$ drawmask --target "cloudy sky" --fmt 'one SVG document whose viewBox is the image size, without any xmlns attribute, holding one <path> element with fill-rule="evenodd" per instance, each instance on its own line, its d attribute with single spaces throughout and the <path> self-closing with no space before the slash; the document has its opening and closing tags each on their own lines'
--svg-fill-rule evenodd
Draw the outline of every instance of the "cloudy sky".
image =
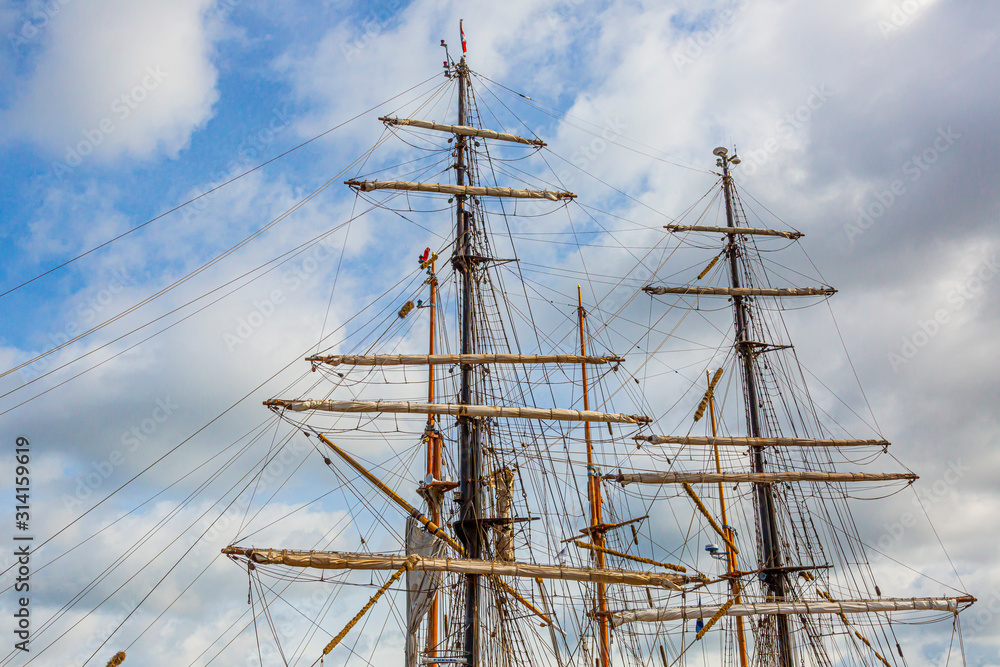
<svg viewBox="0 0 1000 667">
<path fill-rule="evenodd" d="M 367 338 L 413 284 L 413 259 L 427 246 L 442 248 L 447 226 L 381 211 L 357 218 L 369 205 L 339 183 L 408 160 L 409 145 L 391 140 L 363 164 L 354 162 L 384 135 L 376 116 L 411 111 L 443 83 L 441 38 L 458 53 L 457 20 L 464 18 L 483 116 L 550 142 L 550 164 L 511 162 L 508 177 L 520 169 L 580 196 L 573 223 L 593 247 L 539 245 L 539 224 L 566 234 L 567 219 L 521 218 L 512 222 L 527 262 L 604 273 L 639 267 L 633 290 L 661 258 L 638 249 L 665 245 L 660 227 L 695 203 L 714 184 L 712 148 L 734 145 L 744 160 L 735 176 L 749 208 L 806 234 L 781 277 L 807 285 L 820 280 L 841 290 L 829 305 L 785 314 L 802 363 L 828 387 L 816 400 L 849 422 L 852 416 L 829 397 L 840 396 L 858 412 L 858 437 L 866 424 L 895 443 L 893 454 L 923 478 L 918 485 L 933 531 L 908 491 L 881 502 L 858 522 L 875 542 L 911 510 L 921 519 L 893 544 L 892 559 L 981 599 L 965 621 L 967 658 L 976 665 L 1000 665 L 1000 568 L 993 554 L 1000 501 L 1000 358 L 993 343 L 1000 322 L 998 150 L 1000 6 L 959 0 L 845 0 L 835 3 L 752 0 L 729 2 L 404 2 L 363 3 L 235 0 L 60 0 L 0 3 L 0 202 L 0 417 L 9 471 L 17 435 L 32 442 L 31 532 L 37 543 L 69 527 L 35 556 L 32 604 L 36 631 L 133 545 L 135 553 L 39 636 L 36 650 L 69 633 L 32 664 L 95 664 L 128 645 L 147 665 L 204 664 L 223 647 L 214 640 L 239 624 L 246 597 L 245 573 L 214 554 L 243 529 L 244 507 L 211 524 L 257 473 L 282 438 L 259 403 L 291 387 L 309 388 L 304 352 Z M 261 527 L 333 488 L 347 498 L 310 449 L 293 440 L 277 474 L 256 483 L 251 512 L 300 464 L 297 480 L 253 519 Z M 349 504 L 332 496 L 287 518 L 281 535 L 294 545 L 314 544 L 330 526 L 350 525 Z M 253 634 L 244 632 L 219 661 L 244 662 Z M 931 595 L 931 590 L 881 562 L 886 580 Z M 385 455 L 385 475 L 413 480 L 407 463 Z M 701 375 L 708 360 L 698 357 L 676 365 L 687 378 Z M 712 257 L 702 252 L 663 269 L 669 275 Z M 913 663 L 937 661 L 935 634 Z M 11 544 L 14 501 L 9 499 L 3 551 Z M 142 606 L 105 647 L 98 646 L 142 600 Z M 571 305 L 578 273 L 568 274 L 562 286 Z M 137 546 L 134 538 L 162 521 L 165 527 Z M 446 121 L 447 95 L 429 105 Z M 344 607 L 358 607 L 370 592 L 361 588 Z M 633 236 L 597 233 L 632 224 Z M 332 614 L 325 626 L 334 632 L 347 616 Z M 165 641 L 177 649 L 169 661 L 157 652 Z M 121 585 L 123 589 L 96 613 L 86 614 Z M 420 341 L 420 327 L 391 335 Z M 3 597 L 4 616 L 15 602 L 9 590 Z M 144 476 L 103 500 L 156 461 Z M 608 296 L 598 280 L 592 299 Z"/>
</svg>

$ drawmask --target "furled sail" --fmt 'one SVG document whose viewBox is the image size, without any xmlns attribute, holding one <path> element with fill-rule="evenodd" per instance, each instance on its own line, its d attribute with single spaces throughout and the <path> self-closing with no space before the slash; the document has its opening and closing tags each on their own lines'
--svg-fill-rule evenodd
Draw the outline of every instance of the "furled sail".
<svg viewBox="0 0 1000 667">
<path fill-rule="evenodd" d="M 691 226 L 679 225 L 665 225 L 664 227 L 673 232 L 684 232 L 688 231 L 729 234 L 760 235 L 781 237 L 793 240 L 800 238 L 805 235 L 800 232 L 793 232 L 778 230 L 756 228 L 742 227 L 737 226 L 733 227 L 701 226 L 695 225 Z"/>
<path fill-rule="evenodd" d="M 802 614 L 837 614 L 906 611 L 939 611 L 957 613 L 963 605 L 971 604 L 975 601 L 973 597 L 943 598 L 912 598 L 864 600 L 814 601 L 790 601 L 734 604 L 724 611 L 725 616 L 781 615 Z M 635 622 L 655 622 L 703 618 L 712 616 L 721 610 L 722 605 L 694 605 L 690 606 L 614 611 L 609 614 L 614 626 Z"/>
<path fill-rule="evenodd" d="M 422 183 L 403 181 L 367 181 L 349 180 L 344 183 L 357 188 L 364 192 L 368 192 L 380 189 L 386 189 L 446 194 L 464 196 L 480 196 L 532 199 L 546 199 L 552 201 L 558 201 L 572 199 L 577 195 L 568 192 L 540 190 L 531 190 L 492 186 L 473 186 L 446 184 Z"/>
<path fill-rule="evenodd" d="M 512 134 L 486 129 L 466 126 L 441 124 L 428 121 L 386 117 L 379 117 L 379 119 L 389 125 L 408 126 L 445 132 L 458 135 L 486 138 L 542 147 L 548 145 L 542 140 L 525 138 Z"/>
<path fill-rule="evenodd" d="M 827 296 L 837 293 L 836 289 L 828 287 L 816 288 L 745 288 L 723 287 L 679 287 L 673 288 L 657 286 L 646 286 L 642 290 L 653 295 L 675 294 L 680 295 L 710 295 L 747 297 L 762 296 L 784 297 L 789 296 Z"/>
<path fill-rule="evenodd" d="M 676 472 L 613 474 L 605 476 L 605 479 L 616 481 L 624 485 L 632 483 L 655 484 L 728 483 L 815 482 L 856 482 L 905 480 L 912 482 L 919 478 L 913 473 L 870 473 L 846 472 L 792 471 L 794 472 L 766 472 L 762 473 L 736 472 L 713 473 L 709 472 Z"/>
<path fill-rule="evenodd" d="M 231 546 L 222 550 L 224 554 L 245 557 L 257 564 L 270 564 L 319 569 L 396 570 L 404 566 L 412 570 L 422 571 L 548 579 L 637 586 L 658 587 L 680 590 L 683 584 L 705 582 L 705 578 L 666 573 L 534 564 L 528 563 L 442 558 L 424 558 L 417 555 L 402 556 L 340 552 L 302 551 L 246 548 Z"/>
<path fill-rule="evenodd" d="M 307 361 L 335 366 L 344 365 L 363 366 L 481 364 L 578 364 L 582 363 L 597 364 L 618 363 L 625 360 L 619 356 L 589 356 L 569 354 L 436 354 L 434 355 L 319 355 L 307 357 Z"/>
<path fill-rule="evenodd" d="M 496 518 L 502 520 L 494 527 L 495 533 L 495 552 L 497 559 L 511 563 L 515 560 L 514 547 L 514 534 L 512 522 L 513 516 L 513 486 L 515 475 L 514 471 L 508 467 L 502 467 L 494 472 L 490 477 L 490 484 L 495 488 L 496 496 Z"/>
<path fill-rule="evenodd" d="M 407 599 L 407 633 L 405 651 L 405 663 L 407 667 L 416 667 L 418 654 L 417 634 L 420 624 L 430 607 L 442 579 L 442 572 L 408 569 L 406 573 Z M 408 517 L 406 524 L 406 552 L 424 558 L 438 559 L 444 556 L 446 543 L 427 532 L 413 517 Z"/>
<path fill-rule="evenodd" d="M 344 413 L 392 413 L 437 414 L 472 417 L 499 418 L 521 418 L 564 421 L 583 421 L 640 424 L 650 423 L 651 419 L 645 416 L 564 409 L 450 404 L 434 404 L 411 402 L 311 400 L 296 400 L 273 399 L 263 402 L 266 406 L 301 411 L 314 410 Z"/>
<path fill-rule="evenodd" d="M 685 436 L 657 435 L 634 436 L 635 441 L 648 442 L 652 444 L 670 444 L 704 446 L 768 447 L 863 447 L 868 446 L 887 447 L 891 444 L 885 440 L 869 439 L 830 439 L 723 437 Z"/>
</svg>

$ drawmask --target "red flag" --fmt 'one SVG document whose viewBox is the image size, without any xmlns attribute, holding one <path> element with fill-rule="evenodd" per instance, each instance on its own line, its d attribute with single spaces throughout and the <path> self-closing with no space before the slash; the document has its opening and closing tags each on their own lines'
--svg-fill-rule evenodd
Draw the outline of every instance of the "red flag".
<svg viewBox="0 0 1000 667">
<path fill-rule="evenodd" d="M 467 54 L 467 45 L 466 38 L 464 32 L 464 28 L 462 27 L 462 23 L 460 20 L 460 29 L 461 39 L 463 54 Z"/>
</svg>

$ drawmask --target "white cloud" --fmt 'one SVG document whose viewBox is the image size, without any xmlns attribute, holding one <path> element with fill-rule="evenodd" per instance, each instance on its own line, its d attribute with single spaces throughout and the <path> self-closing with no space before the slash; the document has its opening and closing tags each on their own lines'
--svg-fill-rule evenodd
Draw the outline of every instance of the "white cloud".
<svg viewBox="0 0 1000 667">
<path fill-rule="evenodd" d="M 677 7 L 616 4 L 594 24 L 581 20 L 581 6 L 571 0 L 560 4 L 518 3 L 464 12 L 474 68 L 549 102 L 600 126 L 621 116 L 625 135 L 710 169 L 712 148 L 735 138 L 745 159 L 775 136 L 781 150 L 771 151 L 745 185 L 768 206 L 809 233 L 802 244 L 835 286 L 847 288 L 833 305 L 869 398 L 899 458 L 924 476 L 916 490 L 931 490 L 948 456 L 978 464 L 929 511 L 971 590 L 985 599 L 1000 586 L 996 568 L 985 567 L 982 531 L 997 504 L 990 474 L 997 464 L 980 453 L 995 444 L 996 414 L 981 408 L 996 403 L 996 360 L 989 347 L 997 309 L 993 282 L 897 375 L 885 358 L 972 268 L 986 242 L 937 244 L 929 233 L 941 225 L 925 208 L 935 193 L 971 181 L 975 174 L 949 171 L 978 139 L 969 123 L 958 124 L 967 103 L 987 117 L 996 106 L 973 95 L 943 96 L 941 71 L 924 84 L 925 72 L 965 57 L 919 37 L 932 21 L 913 20 L 887 41 L 875 29 L 881 11 L 859 1 L 834 7 L 753 1 L 683 69 L 672 58 L 690 42 L 671 21 Z M 306 268 L 307 254 L 131 355 L 52 395 L 18 412 L 16 423 L 59 450 L 70 492 L 106 459 L 125 431 L 151 417 L 158 398 L 171 397 L 182 407 L 87 500 L 92 503 L 118 482 L 176 444 L 316 341 L 330 302 L 329 332 L 408 271 L 430 236 L 382 213 L 353 228 L 335 299 L 329 292 L 336 256 L 324 256 L 319 269 Z M 354 26 L 334 23 L 321 41 L 298 45 L 279 61 L 276 72 L 311 113 L 296 130 L 309 136 L 434 73 L 445 36 L 456 54 L 457 9 L 420 3 L 383 20 L 349 61 L 343 50 L 365 35 Z M 199 263 L 198 252 L 226 245 L 300 199 L 302 178 L 292 171 L 255 174 L 206 199 L 195 216 L 145 232 L 130 249 L 113 248 L 71 305 L 109 285 L 109 269 L 149 261 L 165 279 Z M 119 62 L 99 49 L 120 29 L 114 21 L 98 41 L 76 31 L 60 47 L 63 14 L 49 26 L 51 42 L 16 108 L 22 123 L 38 110 L 34 134 L 19 126 L 21 135 L 57 152 L 84 127 L 69 109 L 49 109 L 45 99 L 91 99 L 61 67 L 80 49 L 84 61 Z M 585 168 L 663 212 L 676 213 L 706 191 L 714 176 L 680 170 L 608 144 Z M 867 420 L 864 402 L 826 313 L 821 308 L 786 313 L 804 365 L 832 387 L 813 398 L 850 428 L 857 422 L 833 396 L 841 396 Z M 290 219 L 265 238 L 166 300 L 174 306 L 346 219 L 352 199 L 334 194 Z M 259 401 L 306 374 L 281 396 L 320 395 L 330 388 L 301 361 L 151 476 L 144 493 L 172 481 L 264 417 Z M 968 137 L 849 249 L 842 225 L 897 173 L 906 156 L 933 140 L 936 126 L 953 121 Z M 209 64 L 185 52 L 174 68 L 198 67 L 202 105 L 173 105 L 175 135 L 144 116 L 144 105 L 101 150 L 140 156 L 177 146 L 210 112 L 214 75 Z M 245 575 L 230 567 L 186 596 L 165 624 L 178 640 L 191 627 L 184 653 L 192 658 L 224 631 L 234 617 L 204 612 L 245 598 Z M 664 377 L 642 387 L 660 412 L 683 397 L 664 421 L 686 425 L 696 394 L 682 395 L 713 351 L 695 350 L 697 358 L 675 375 L 677 350 L 669 348 L 649 367 Z M 572 291 L 577 280 L 532 272 L 531 262 L 579 269 L 577 248 L 540 244 L 526 233 L 518 253 L 533 288 Z M 934 535 L 915 527 L 892 550 L 893 557 L 952 583 Z M 606 187 L 573 169 L 572 187 L 588 205 L 607 195 L 615 213 L 650 224 L 653 212 L 616 201 Z M 883 524 L 912 509 L 907 499 L 866 504 L 856 517 L 866 541 L 876 543 Z M 314 527 L 333 518 L 306 510 L 293 525 L 262 533 L 261 544 L 302 547 Z M 609 288 L 598 278 L 632 262 L 625 251 L 598 246 L 585 251 L 598 294 Z M 827 83 L 834 95 L 788 137 L 775 124 L 808 102 L 812 87 Z M 187 26 L 207 41 L 202 2 L 177 8 L 147 7 L 132 12 L 135 24 L 172 12 L 194 21 Z M 595 137 L 562 125 L 544 137 L 558 154 L 570 159 Z M 879 582 L 887 594 L 923 585 L 913 572 L 878 561 Z M 114 192 L 110 188 L 52 198 L 41 212 L 70 210 Z M 379 463 L 390 457 L 379 435 L 366 432 L 348 445 Z M 515 232 L 566 232 L 565 216 L 514 221 Z M 540 313 L 546 345 L 574 329 L 560 318 L 573 310 Z M 132 80 L 123 74 L 106 86 L 87 117 L 99 120 L 113 95 Z M 367 592 L 342 603 L 323 626 L 334 631 L 367 599 Z M 417 468 L 391 459 L 385 477 L 407 491 Z M 351 126 L 350 140 L 364 146 L 382 127 L 370 116 Z M 974 214 L 955 206 L 948 233 L 965 239 Z M 111 205 L 89 241 L 100 240 L 124 223 Z M 342 144 L 326 144 L 315 162 L 344 166 Z M 625 237 L 637 255 L 661 237 L 648 230 Z M 426 331 L 419 324 L 402 339 L 399 351 L 421 349 Z M 702 247 L 667 266 L 703 265 L 711 253 Z M 631 295 L 626 285 L 591 318 L 594 323 Z M 659 306 L 645 301 L 625 314 L 643 324 Z M 717 330 L 696 324 L 714 343 L 729 336 L 726 311 Z M 229 350 L 225 337 L 253 317 L 249 335 Z M 125 533 L 102 542 L 104 559 L 127 543 Z M 152 289 L 146 281 L 108 308 L 118 308 Z M 393 322 L 399 293 L 377 304 Z M 599 336 L 614 352 L 630 331 Z M 39 216 L 37 232 L 54 233 L 60 221 Z M 438 214 L 428 226 L 443 232 L 448 215 Z M 283 292 L 276 310 L 265 303 L 275 288 Z M 50 519 L 53 531 L 70 519 L 61 511 Z M 299 284 L 281 280 L 297 271 L 309 275 Z M 985 186 L 980 211 L 994 207 Z M 334 394 L 345 398 L 353 388 L 346 382 Z M 382 396 L 413 389 L 389 385 Z M 58 498 L 58 479 L 44 478 Z M 395 159 L 399 143 L 381 149 Z M 969 39 L 980 55 L 984 38 Z M 927 19 L 945 6 L 926 6 Z M 22 358 L 7 346 L 0 355 Z"/>
<path fill-rule="evenodd" d="M 6 140 L 31 141 L 72 167 L 77 158 L 108 160 L 124 155 L 140 158 L 161 154 L 174 157 L 186 146 L 193 131 L 206 123 L 218 98 L 216 70 L 211 61 L 214 30 L 208 16 L 211 0 L 180 0 L 168 3 L 151 0 L 100 0 L 61 4 L 60 11 L 50 17 L 35 40 L 44 45 L 9 109 L 2 114 Z"/>
</svg>

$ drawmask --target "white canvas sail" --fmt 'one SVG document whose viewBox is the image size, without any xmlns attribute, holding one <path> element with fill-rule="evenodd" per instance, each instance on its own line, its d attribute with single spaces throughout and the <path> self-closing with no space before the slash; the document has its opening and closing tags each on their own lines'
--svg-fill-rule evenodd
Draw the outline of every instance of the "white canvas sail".
<svg viewBox="0 0 1000 667">
<path fill-rule="evenodd" d="M 405 667 L 416 667 L 418 653 L 417 632 L 439 588 L 443 573 L 438 571 L 416 570 L 410 569 L 406 573 L 407 611 L 407 633 L 405 649 Z M 440 558 L 444 556 L 445 543 L 427 531 L 412 517 L 408 517 L 406 523 L 406 551 L 408 555 L 415 554 L 423 558 Z"/>
</svg>

